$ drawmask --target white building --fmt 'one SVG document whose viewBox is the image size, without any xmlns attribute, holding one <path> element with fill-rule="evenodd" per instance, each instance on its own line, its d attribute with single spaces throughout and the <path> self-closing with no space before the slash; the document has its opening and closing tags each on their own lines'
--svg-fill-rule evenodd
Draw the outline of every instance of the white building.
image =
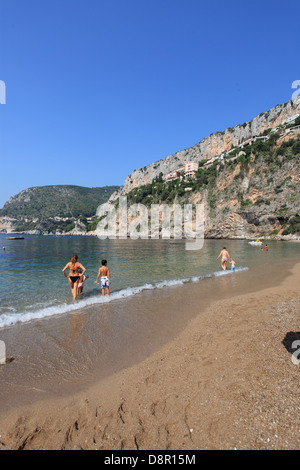
<svg viewBox="0 0 300 470">
<path fill-rule="evenodd" d="M 185 165 L 185 177 L 189 177 L 191 178 L 195 177 L 199 165 L 198 162 L 190 162 Z"/>
<path fill-rule="evenodd" d="M 165 180 L 166 182 L 173 181 L 180 177 L 181 173 L 179 171 L 175 170 L 170 172 L 165 176 Z"/>
<path fill-rule="evenodd" d="M 215 160 L 217 160 L 217 158 L 215 157 L 209 160 L 204 164 L 203 165 L 204 168 L 208 168 L 212 166 Z"/>
</svg>

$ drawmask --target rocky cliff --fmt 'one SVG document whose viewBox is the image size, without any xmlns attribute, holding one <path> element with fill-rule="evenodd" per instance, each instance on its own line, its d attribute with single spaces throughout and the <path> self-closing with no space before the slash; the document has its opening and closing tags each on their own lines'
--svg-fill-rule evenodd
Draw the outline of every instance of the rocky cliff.
<svg viewBox="0 0 300 470">
<path fill-rule="evenodd" d="M 203 203 L 205 207 L 205 236 L 213 238 L 241 238 L 272 237 L 289 238 L 298 237 L 300 233 L 300 127 L 290 128 L 295 124 L 288 124 L 286 120 L 300 113 L 300 96 L 293 100 L 262 113 L 249 122 L 210 135 L 194 146 L 167 157 L 148 166 L 137 170 L 127 177 L 123 187 L 104 188 L 100 200 L 91 193 L 88 197 L 87 188 L 74 187 L 48 187 L 42 190 L 41 196 L 38 188 L 31 188 L 12 198 L 8 202 L 0 212 L 0 231 L 7 232 L 18 231 L 40 233 L 97 234 L 95 230 L 100 219 L 101 208 L 109 197 L 109 207 L 117 206 L 119 195 L 127 195 L 128 204 L 141 203 L 149 207 L 153 204 L 161 203 L 171 205 L 176 202 L 181 205 Z M 181 168 L 191 161 L 202 162 L 193 180 L 183 177 L 167 183 L 163 180 L 162 175 Z M 204 167 L 203 162 L 219 155 L 210 167 Z M 264 139 L 252 139 L 249 144 L 249 139 L 264 134 Z M 75 200 L 76 206 L 69 205 Z"/>
<path fill-rule="evenodd" d="M 180 178 L 167 182 L 160 177 L 156 178 L 150 183 L 132 189 L 126 194 L 128 207 L 136 203 L 145 205 L 151 215 L 151 205 L 156 204 L 166 204 L 171 208 L 176 204 L 182 206 L 192 203 L 194 208 L 198 204 L 204 204 L 205 220 L 205 238 L 256 238 L 261 237 L 286 239 L 299 238 L 300 231 L 300 125 L 292 126 L 287 125 L 281 127 L 279 132 L 268 131 L 263 139 L 257 139 L 243 148 L 238 147 L 222 158 L 217 158 L 206 167 L 202 161 L 194 178 Z"/>
<path fill-rule="evenodd" d="M 289 136 L 278 138 L 275 145 L 267 150 L 249 147 L 247 155 L 241 152 L 240 157 L 233 161 L 227 160 L 218 167 L 213 190 L 209 188 L 194 193 L 189 202 L 198 203 L 203 203 L 205 207 L 205 237 L 210 238 L 257 238 L 298 239 L 300 232 L 300 212 L 300 135 L 299 131 L 290 132 Z"/>
<path fill-rule="evenodd" d="M 219 155 L 227 151 L 253 136 L 257 136 L 268 129 L 273 129 L 285 123 L 291 117 L 296 114 L 300 113 L 300 96 L 284 104 L 278 105 L 268 111 L 261 113 L 252 120 L 236 126 L 232 128 L 228 128 L 224 131 L 211 134 L 194 146 L 176 153 L 143 168 L 138 169 L 134 171 L 126 178 L 123 186 L 118 194 L 114 194 L 111 199 L 115 199 L 120 194 L 126 194 L 134 188 L 150 183 L 155 178 L 162 172 L 164 176 L 171 171 L 176 170 L 188 163 L 194 161 L 200 161 L 204 159 L 209 159 L 214 156 Z"/>
</svg>

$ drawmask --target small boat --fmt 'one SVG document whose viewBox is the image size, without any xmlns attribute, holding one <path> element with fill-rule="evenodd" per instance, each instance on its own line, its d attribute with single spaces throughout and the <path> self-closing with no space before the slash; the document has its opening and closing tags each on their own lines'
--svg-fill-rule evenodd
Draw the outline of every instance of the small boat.
<svg viewBox="0 0 300 470">
<path fill-rule="evenodd" d="M 11 240 L 22 240 L 25 238 L 23 237 L 9 237 L 6 239 Z"/>
<path fill-rule="evenodd" d="M 250 241 L 249 244 L 253 246 L 259 246 L 263 244 L 260 240 L 255 240 L 257 241 Z"/>
</svg>

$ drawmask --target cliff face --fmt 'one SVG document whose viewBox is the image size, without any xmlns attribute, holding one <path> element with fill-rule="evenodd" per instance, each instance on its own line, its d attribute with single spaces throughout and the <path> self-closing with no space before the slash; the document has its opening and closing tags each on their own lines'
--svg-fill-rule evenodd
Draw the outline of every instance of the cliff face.
<svg viewBox="0 0 300 470">
<path fill-rule="evenodd" d="M 182 206 L 189 204 L 203 204 L 205 217 L 205 238 L 256 238 L 261 237 L 287 239 L 298 238 L 300 230 L 300 125 L 291 127 L 283 126 L 278 133 L 269 131 L 263 140 L 259 139 L 249 144 L 242 149 L 238 147 L 226 157 L 216 159 L 208 167 L 200 166 L 194 178 L 180 178 L 167 182 L 160 178 L 156 179 L 150 183 L 133 189 L 127 194 L 128 207 L 136 203 L 142 204 L 148 208 L 148 215 L 151 216 L 151 205 L 156 204 L 166 204 L 172 209 L 173 203 Z M 114 205 L 114 200 L 109 201 Z"/>
<path fill-rule="evenodd" d="M 120 195 L 128 195 L 128 204 L 141 203 L 148 207 L 152 204 L 162 203 L 170 205 L 174 203 L 185 204 L 203 203 L 205 208 L 205 236 L 213 238 L 251 238 L 276 236 L 290 238 L 297 237 L 300 232 L 300 129 L 284 125 L 289 118 L 300 113 L 300 96 L 293 100 L 258 115 L 251 121 L 208 136 L 196 145 L 143 168 L 136 170 L 127 177 L 123 187 L 92 188 L 70 187 L 53 187 L 30 188 L 11 198 L 0 212 L 0 231 L 7 232 L 20 231 L 30 233 L 61 233 L 98 235 L 95 231 L 99 220 L 96 209 L 100 210 L 109 198 L 109 206 L 116 204 Z M 205 160 L 223 154 L 247 140 L 262 133 L 266 134 L 266 141 L 256 140 L 243 149 L 237 148 L 220 159 L 215 159 L 212 168 L 200 167 L 194 180 L 185 178 L 167 183 L 158 178 L 161 173 L 165 175 L 171 171 L 179 169 L 189 162 Z M 279 127 L 278 132 L 270 131 Z"/>
<path fill-rule="evenodd" d="M 300 131 L 290 133 L 289 140 L 284 137 L 278 140 L 271 154 L 251 153 L 249 164 L 236 163 L 234 167 L 225 164 L 216 178 L 213 192 L 208 190 L 196 192 L 192 196 L 189 202 L 198 203 L 203 203 L 205 208 L 205 237 L 210 238 L 257 238 L 264 237 L 268 238 L 289 239 L 297 238 L 300 231 L 299 219 L 300 197 Z M 294 153 L 291 147 L 283 147 L 284 142 L 290 142 L 295 141 L 293 148 L 299 153 Z M 298 225 L 294 226 L 296 220 Z"/>
<path fill-rule="evenodd" d="M 194 146 L 185 150 L 176 153 L 143 168 L 138 169 L 132 172 L 125 180 L 124 185 L 121 189 L 119 194 L 126 194 L 134 188 L 150 183 L 155 178 L 162 172 L 164 176 L 171 171 L 176 170 L 189 162 L 205 160 L 229 150 L 243 141 L 249 139 L 250 137 L 259 135 L 269 128 L 274 128 L 286 122 L 286 120 L 296 114 L 300 113 L 300 96 L 282 105 L 279 105 L 266 112 L 261 113 L 252 120 L 240 125 L 238 125 L 233 128 L 228 128 L 223 132 L 218 132 L 206 137 L 200 142 Z M 111 199 L 117 198 L 115 194 Z"/>
</svg>

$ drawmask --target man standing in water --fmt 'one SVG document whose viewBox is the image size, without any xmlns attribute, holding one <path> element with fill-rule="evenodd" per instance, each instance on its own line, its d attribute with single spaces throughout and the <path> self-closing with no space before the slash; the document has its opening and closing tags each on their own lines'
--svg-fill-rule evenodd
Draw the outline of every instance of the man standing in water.
<svg viewBox="0 0 300 470">
<path fill-rule="evenodd" d="M 230 258 L 230 256 L 227 250 L 226 251 L 226 247 L 223 247 L 223 249 L 220 253 L 217 259 L 218 260 L 222 255 L 221 266 L 223 270 L 226 270 L 226 266 L 227 262 Z"/>
<path fill-rule="evenodd" d="M 107 266 L 107 260 L 102 260 L 102 266 L 99 270 L 98 274 L 97 279 L 95 282 L 95 284 L 97 284 L 100 276 L 101 276 L 101 284 L 102 294 L 104 297 L 105 293 L 105 288 L 108 295 L 110 295 L 109 286 L 111 282 L 110 274 L 109 270 Z"/>
</svg>

